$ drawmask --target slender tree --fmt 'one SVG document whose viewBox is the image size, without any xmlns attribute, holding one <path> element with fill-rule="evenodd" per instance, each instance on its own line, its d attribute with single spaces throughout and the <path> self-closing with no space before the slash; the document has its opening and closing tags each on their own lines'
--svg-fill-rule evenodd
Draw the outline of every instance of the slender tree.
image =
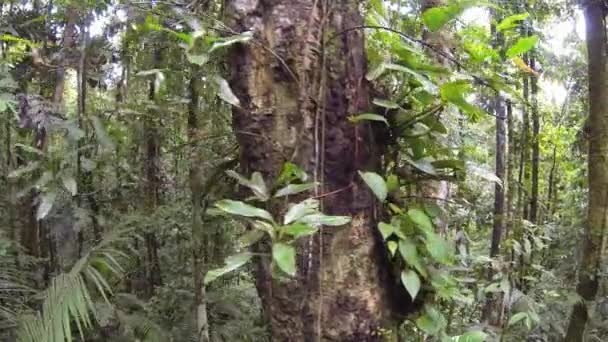
<svg viewBox="0 0 608 342">
<path fill-rule="evenodd" d="M 588 306 L 595 299 L 599 285 L 602 257 L 606 242 L 606 229 L 608 210 L 608 152 L 608 47 L 605 22 L 607 10 L 603 1 L 591 0 L 582 2 L 586 23 L 586 35 L 588 59 L 588 69 L 589 113 L 587 126 L 588 140 L 588 183 L 589 191 L 588 198 L 587 219 L 582 244 L 582 259 L 579 266 L 577 292 L 582 300 L 574 305 L 571 316 L 565 341 L 572 342 L 584 341 L 586 328 L 589 318 Z"/>
</svg>

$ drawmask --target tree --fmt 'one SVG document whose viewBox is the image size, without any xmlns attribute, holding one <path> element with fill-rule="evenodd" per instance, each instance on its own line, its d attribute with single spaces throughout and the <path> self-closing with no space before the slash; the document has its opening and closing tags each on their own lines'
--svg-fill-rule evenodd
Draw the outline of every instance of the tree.
<svg viewBox="0 0 608 342">
<path fill-rule="evenodd" d="M 589 115 L 587 120 L 588 158 L 588 183 L 589 193 L 588 197 L 587 218 L 582 244 L 583 253 L 578 272 L 577 292 L 582 300 L 573 306 L 565 341 L 572 342 L 584 340 L 586 327 L 589 319 L 588 307 L 595 298 L 599 287 L 601 263 L 606 241 L 606 211 L 608 207 L 608 167 L 607 161 L 608 137 L 608 59 L 607 52 L 608 46 L 605 26 L 606 8 L 604 2 L 591 0 L 583 3 L 585 17 L 588 60 L 588 81 Z"/>
<path fill-rule="evenodd" d="M 292 161 L 311 175 L 318 184 L 315 195 L 322 200 L 322 207 L 327 214 L 352 216 L 352 222 L 344 228 L 323 229 L 309 242 L 299 244 L 297 258 L 300 269 L 295 279 L 281 281 L 272 277 L 268 259 L 262 256 L 257 268 L 257 286 L 265 312 L 269 320 L 273 339 L 277 341 L 331 340 L 352 341 L 380 341 L 378 331 L 390 318 L 391 308 L 398 299 L 390 297 L 389 288 L 393 285 L 387 278 L 384 258 L 379 249 L 375 228 L 375 198 L 358 177 L 357 170 L 375 170 L 379 164 L 379 146 L 375 143 L 373 129 L 368 123 L 353 124 L 347 119 L 350 115 L 367 112 L 370 107 L 369 86 L 365 78 L 366 68 L 362 30 L 354 29 L 362 25 L 358 1 L 327 2 L 310 0 L 297 2 L 282 0 L 269 3 L 254 1 L 228 1 L 227 6 L 230 27 L 236 32 L 254 30 L 255 42 L 248 45 L 239 45 L 232 50 L 229 60 L 231 72 L 230 85 L 241 103 L 233 112 L 233 124 L 241 149 L 242 173 L 261 172 L 268 181 L 276 178 L 285 162 Z M 286 208 L 273 208 L 278 212 Z"/>
</svg>

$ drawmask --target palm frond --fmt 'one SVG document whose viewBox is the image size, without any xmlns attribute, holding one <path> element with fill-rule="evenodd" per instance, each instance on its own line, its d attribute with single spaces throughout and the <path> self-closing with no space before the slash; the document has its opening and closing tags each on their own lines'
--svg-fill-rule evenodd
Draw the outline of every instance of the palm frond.
<svg viewBox="0 0 608 342">
<path fill-rule="evenodd" d="M 124 232 L 109 235 L 76 262 L 69 272 L 60 274 L 51 281 L 51 285 L 43 293 L 43 301 L 41 310 L 21 318 L 16 338 L 20 342 L 72 342 L 75 327 L 82 340 L 86 330 L 91 328 L 96 320 L 94 307 L 89 287 L 94 288 L 108 304 L 112 290 L 106 279 L 108 275 L 123 272 L 122 268 L 116 258 L 125 255 L 111 246 L 119 241 L 124 241 L 126 238 Z"/>
</svg>

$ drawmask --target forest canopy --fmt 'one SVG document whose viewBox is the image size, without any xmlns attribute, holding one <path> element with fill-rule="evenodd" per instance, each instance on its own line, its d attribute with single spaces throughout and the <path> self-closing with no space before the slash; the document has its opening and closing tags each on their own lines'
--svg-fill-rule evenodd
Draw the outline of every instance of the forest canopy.
<svg viewBox="0 0 608 342">
<path fill-rule="evenodd" d="M 0 342 L 123 341 L 351 341 L 489 341 L 608 341 L 607 245 L 608 197 L 608 2 L 599 0 L 170 0 L 2 0 L 0 10 Z"/>
</svg>

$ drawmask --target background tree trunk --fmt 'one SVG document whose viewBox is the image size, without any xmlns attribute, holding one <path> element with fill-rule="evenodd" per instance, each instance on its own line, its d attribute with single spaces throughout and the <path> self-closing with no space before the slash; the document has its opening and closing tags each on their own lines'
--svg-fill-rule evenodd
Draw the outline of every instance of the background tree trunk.
<svg viewBox="0 0 608 342">
<path fill-rule="evenodd" d="M 565 341 L 572 342 L 583 341 L 585 337 L 585 331 L 589 315 L 587 307 L 595 298 L 598 290 L 602 255 L 605 248 L 606 231 L 606 222 L 608 214 L 608 89 L 608 63 L 605 21 L 606 12 L 603 2 L 597 1 L 588 1 L 583 4 L 586 21 L 586 33 L 588 56 L 589 102 L 589 113 L 588 122 L 589 132 L 588 173 L 589 199 L 586 225 L 583 240 L 583 254 L 578 273 L 577 293 L 582 297 L 582 301 L 574 305 Z"/>
<path fill-rule="evenodd" d="M 235 31 L 254 30 L 255 42 L 233 48 L 229 60 L 231 71 L 230 83 L 242 106 L 233 109 L 233 124 L 241 150 L 241 162 L 245 175 L 259 170 L 269 182 L 276 177 L 284 162 L 291 161 L 301 166 L 321 184 L 318 191 L 322 193 L 336 192 L 322 198 L 324 212 L 335 215 L 350 215 L 353 222 L 342 228 L 323 229 L 310 244 L 305 240 L 298 247 L 298 275 L 284 282 L 272 278 L 268 257 L 262 257 L 257 267 L 257 285 L 266 315 L 270 319 L 273 341 L 381 341 L 378 329 L 386 325 L 392 305 L 407 310 L 409 302 L 403 297 L 391 296 L 389 288 L 400 284 L 388 278 L 384 248 L 379 242 L 375 225 L 375 199 L 357 175 L 357 171 L 378 168 L 379 157 L 370 125 L 366 122 L 355 126 L 347 120 L 349 115 L 366 112 L 370 107 L 362 31 L 350 29 L 363 24 L 359 11 L 359 1 L 296 1 L 292 0 L 264 1 L 232 0 L 227 3 L 228 22 Z"/>
</svg>

